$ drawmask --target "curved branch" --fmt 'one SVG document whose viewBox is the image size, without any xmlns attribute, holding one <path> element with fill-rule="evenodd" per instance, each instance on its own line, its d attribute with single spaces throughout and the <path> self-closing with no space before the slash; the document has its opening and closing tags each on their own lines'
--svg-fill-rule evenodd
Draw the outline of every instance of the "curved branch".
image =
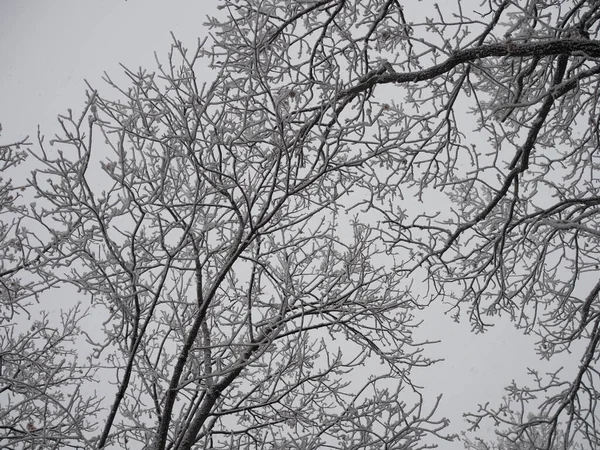
<svg viewBox="0 0 600 450">
<path fill-rule="evenodd" d="M 582 39 L 560 39 L 541 42 L 520 44 L 513 42 L 483 45 L 474 48 L 456 51 L 444 62 L 423 70 L 400 73 L 375 73 L 370 77 L 356 85 L 340 92 L 338 98 L 353 97 L 372 88 L 378 84 L 397 83 L 418 82 L 432 79 L 448 72 L 460 64 L 470 63 L 483 58 L 508 56 L 513 57 L 535 57 L 582 54 L 594 58 L 600 58 L 600 41 L 594 41 Z"/>
</svg>

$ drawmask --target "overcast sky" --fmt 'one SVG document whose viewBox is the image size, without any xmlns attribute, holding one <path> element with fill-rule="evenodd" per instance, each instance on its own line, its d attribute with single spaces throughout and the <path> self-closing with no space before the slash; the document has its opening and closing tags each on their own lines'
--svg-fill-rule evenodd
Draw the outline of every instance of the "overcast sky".
<svg viewBox="0 0 600 450">
<path fill-rule="evenodd" d="M 28 136 L 35 138 L 38 123 L 46 136 L 52 136 L 57 129 L 55 117 L 70 107 L 76 113 L 82 108 L 85 97 L 85 79 L 106 92 L 100 80 L 104 71 L 116 76 L 122 72 L 119 63 L 135 69 L 140 66 L 154 68 L 154 51 L 164 58 L 171 43 L 170 30 L 187 46 L 194 46 L 198 37 L 207 35 L 203 25 L 207 13 L 215 9 L 216 1 L 182 0 L 0 0 L 0 122 L 3 128 L 0 144 Z M 524 338 L 505 321 L 484 336 L 473 336 L 467 323 L 457 324 L 433 311 L 420 331 L 421 336 L 445 341 L 430 354 L 447 359 L 436 368 L 420 372 L 416 383 L 425 385 L 434 393 L 445 393 L 441 411 L 454 421 L 453 431 L 460 429 L 462 412 L 476 410 L 477 404 L 489 401 L 497 405 L 506 385 L 514 378 L 525 380 L 526 365 L 540 365 L 528 338 Z M 444 448 L 463 448 L 461 443 Z"/>
<path fill-rule="evenodd" d="M 83 105 L 86 79 L 96 86 L 101 86 L 101 78 L 104 71 L 114 76 L 122 73 L 119 62 L 131 68 L 154 67 L 154 51 L 163 58 L 172 43 L 170 30 L 184 43 L 194 47 L 198 37 L 207 35 L 203 25 L 207 15 L 216 4 L 210 1 L 162 0 L 52 0 L 1 0 L 0 5 L 0 121 L 4 127 L 3 140 L 15 139 L 24 134 L 34 133 L 38 123 L 48 135 L 57 113 L 64 113 L 68 107 L 77 112 Z"/>
</svg>

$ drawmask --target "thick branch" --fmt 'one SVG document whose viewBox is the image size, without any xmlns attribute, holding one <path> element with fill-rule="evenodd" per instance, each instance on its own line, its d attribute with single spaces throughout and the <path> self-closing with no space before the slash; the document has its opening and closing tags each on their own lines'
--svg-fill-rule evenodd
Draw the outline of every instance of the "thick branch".
<svg viewBox="0 0 600 450">
<path fill-rule="evenodd" d="M 423 70 L 400 73 L 377 73 L 356 85 L 341 92 L 339 97 L 353 97 L 372 88 L 377 84 L 396 83 L 418 82 L 432 79 L 448 72 L 458 65 L 472 62 L 483 58 L 508 56 L 513 57 L 541 57 L 545 56 L 583 54 L 593 58 L 600 58 L 600 41 L 594 41 L 582 39 L 561 39 L 532 43 L 521 43 L 509 42 L 484 45 L 474 48 L 457 51 L 442 63 Z"/>
</svg>

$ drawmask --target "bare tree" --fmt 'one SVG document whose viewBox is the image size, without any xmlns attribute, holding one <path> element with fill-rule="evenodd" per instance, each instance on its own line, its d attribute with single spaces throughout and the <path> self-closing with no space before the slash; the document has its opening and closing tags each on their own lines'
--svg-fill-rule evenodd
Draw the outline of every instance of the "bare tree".
<svg viewBox="0 0 600 450">
<path fill-rule="evenodd" d="M 86 386 L 93 382 L 97 367 L 78 361 L 78 348 L 82 339 L 87 335 L 80 325 L 87 313 L 79 301 L 64 310 L 45 304 L 40 308 L 40 300 L 51 287 L 59 287 L 65 292 L 58 271 L 52 271 L 64 255 L 56 254 L 62 236 L 58 228 L 42 227 L 34 206 L 27 203 L 32 197 L 32 185 L 22 181 L 19 165 L 26 161 L 29 144 L 27 138 L 19 142 L 0 146 L 0 389 L 0 445 L 4 448 L 61 448 L 71 442 L 86 442 L 86 434 L 98 425 L 90 418 L 100 411 L 100 401 L 94 393 L 86 392 Z M 44 231 L 51 231 L 43 240 Z M 74 229 L 75 224 L 70 224 L 70 229 Z"/>
<path fill-rule="evenodd" d="M 549 448 L 558 450 L 562 449 L 577 450 L 583 450 L 585 447 L 577 443 L 568 441 L 563 431 L 556 432 L 552 425 L 553 424 L 543 423 L 536 427 L 519 425 L 513 426 L 507 430 L 498 431 L 499 436 L 495 442 L 490 442 L 480 438 L 470 439 L 466 436 L 463 437 L 465 448 L 469 450 L 532 450 L 545 449 Z M 503 412 L 504 417 L 510 416 L 510 422 L 515 423 L 523 423 L 522 418 L 518 418 L 514 411 L 510 410 L 510 402 L 505 402 Z M 536 417 L 530 414 L 527 421 L 530 423 L 536 421 Z M 547 443 L 550 438 L 551 444 Z"/>
<path fill-rule="evenodd" d="M 2 273 L 4 283 L 18 275 L 34 284 L 13 300 L 13 315 L 45 314 L 58 292 L 79 291 L 62 320 L 37 322 L 30 335 L 4 332 L 2 344 L 4 410 L 0 416 L 4 446 L 179 449 L 202 448 L 259 448 L 420 449 L 451 436 L 442 433 L 447 421 L 434 415 L 439 399 L 424 399 L 411 378 L 411 368 L 431 365 L 411 335 L 417 305 L 446 302 L 459 319 L 465 308 L 475 331 L 484 331 L 492 315 L 506 315 L 526 332 L 538 334 L 540 356 L 549 358 L 583 341 L 585 347 L 575 379 L 536 375 L 534 386 L 508 388 L 521 412 L 505 417 L 506 407 L 487 404 L 469 418 L 473 429 L 488 418 L 526 434 L 543 431 L 545 450 L 581 441 L 589 448 L 599 447 L 597 416 L 600 325 L 598 266 L 598 98 L 600 2 L 594 1 L 491 0 L 482 4 L 460 1 L 407 9 L 397 0 L 324 0 L 318 1 L 248 0 L 222 2 L 223 16 L 208 20 L 212 38 L 188 52 L 176 39 L 167 60 L 154 72 L 126 70 L 128 87 L 105 79 L 116 92 L 106 95 L 91 85 L 83 113 L 59 116 L 61 131 L 50 143 L 40 138 L 32 156 L 37 166 L 25 187 L 39 198 L 38 203 L 13 209 L 13 214 L 43 231 L 45 238 L 33 242 L 31 231 L 22 230 L 26 247 Z M 198 70 L 213 69 L 214 83 L 199 84 Z M 425 276 L 428 289 L 416 289 L 412 282 Z M 102 396 L 93 391 L 94 382 L 101 382 Z M 26 375 L 36 368 L 45 377 Z M 26 302 L 41 297 L 39 307 Z"/>
</svg>

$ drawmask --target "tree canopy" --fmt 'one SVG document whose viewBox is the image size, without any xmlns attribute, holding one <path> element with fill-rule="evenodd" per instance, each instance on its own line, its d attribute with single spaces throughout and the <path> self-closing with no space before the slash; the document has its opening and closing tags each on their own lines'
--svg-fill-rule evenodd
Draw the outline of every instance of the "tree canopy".
<svg viewBox="0 0 600 450">
<path fill-rule="evenodd" d="M 447 420 L 436 413 L 439 401 L 420 389 L 413 369 L 435 363 L 413 335 L 417 309 L 443 307 L 481 333 L 496 319 L 511 320 L 524 332 L 537 336 L 541 359 L 579 350 L 580 363 L 574 377 L 538 373 L 533 365 L 531 386 L 508 385 L 506 399 L 487 398 L 467 418 L 471 433 L 487 420 L 498 428 L 500 448 L 600 448 L 598 369 L 600 332 L 599 147 L 600 2 L 592 0 L 506 0 L 434 2 L 389 0 L 221 0 L 219 16 L 207 19 L 209 37 L 188 50 L 175 37 L 171 51 L 153 70 L 126 70 L 128 85 L 107 78 L 105 86 L 89 86 L 84 107 L 60 116 L 57 135 L 0 147 L 0 443 L 5 448 L 300 449 L 422 449 L 457 438 L 446 433 Z M 27 180 L 11 180 L 17 164 L 28 168 Z M 211 70 L 214 82 L 201 84 L 199 73 Z M 496 448 L 494 444 L 465 440 L 473 448 Z"/>
</svg>

